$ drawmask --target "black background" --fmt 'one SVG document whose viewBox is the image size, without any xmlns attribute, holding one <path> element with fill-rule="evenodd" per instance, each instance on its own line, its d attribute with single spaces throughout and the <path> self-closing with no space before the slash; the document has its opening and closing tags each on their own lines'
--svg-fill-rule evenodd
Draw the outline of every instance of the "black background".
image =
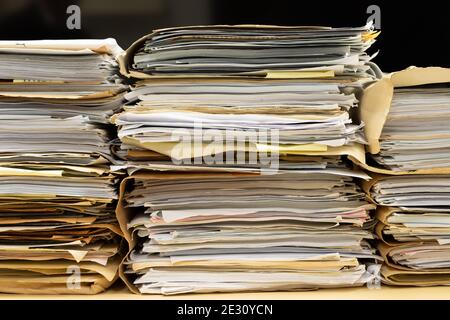
<svg viewBox="0 0 450 320">
<path fill-rule="evenodd" d="M 380 52 L 374 61 L 386 72 L 399 70 L 411 65 L 422 66 L 440 66 L 449 67 L 450 46 L 449 41 L 450 28 L 449 17 L 450 1 L 435 0 L 417 1 L 392 0 L 388 1 L 366 0 L 297 0 L 293 1 L 279 0 L 266 1 L 244 0 L 0 0 L 0 40 L 24 40 L 50 38 L 96 38 L 115 37 L 123 48 L 127 48 L 134 40 L 156 28 L 181 25 L 202 24 L 232 24 L 247 23 L 295 25 L 360 26 L 365 24 L 368 17 L 366 10 L 369 5 L 376 4 L 381 8 L 381 36 L 368 53 Z M 81 9 L 82 30 L 67 30 L 66 25 L 66 7 L 71 4 L 78 4 Z"/>
</svg>

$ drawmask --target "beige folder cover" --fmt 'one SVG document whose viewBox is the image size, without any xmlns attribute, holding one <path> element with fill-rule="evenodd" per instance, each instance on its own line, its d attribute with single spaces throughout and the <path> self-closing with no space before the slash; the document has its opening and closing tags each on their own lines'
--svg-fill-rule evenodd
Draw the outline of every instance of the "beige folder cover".
<svg viewBox="0 0 450 320">
<path fill-rule="evenodd" d="M 375 227 L 374 231 L 378 238 L 383 242 L 388 245 L 395 245 L 400 243 L 391 238 L 387 239 L 383 232 L 384 228 L 388 225 L 387 218 L 394 213 L 397 212 L 401 211 L 401 209 L 393 207 L 391 207 L 377 206 L 375 216 L 377 220 L 377 223 Z"/>
</svg>

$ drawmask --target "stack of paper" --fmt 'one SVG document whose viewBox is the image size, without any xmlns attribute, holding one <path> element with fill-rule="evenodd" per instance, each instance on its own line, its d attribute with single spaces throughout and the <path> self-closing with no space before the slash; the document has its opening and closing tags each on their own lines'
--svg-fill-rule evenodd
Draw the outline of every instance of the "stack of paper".
<svg viewBox="0 0 450 320">
<path fill-rule="evenodd" d="M 353 177 L 368 178 L 365 174 L 342 167 L 310 170 L 290 170 L 280 174 L 268 175 L 237 173 L 174 172 L 168 173 L 148 173 L 131 177 L 133 182 L 132 190 L 124 195 L 125 205 L 136 214 L 127 225 L 139 243 L 128 258 L 128 272 L 137 275 L 134 283 L 142 293 L 154 293 L 173 294 L 189 292 L 289 290 L 362 285 L 374 278 L 361 261 L 373 262 L 376 257 L 367 240 L 372 238 L 371 232 L 362 227 L 370 220 L 368 210 L 375 208 L 365 200 L 365 195 L 353 182 Z"/>
<path fill-rule="evenodd" d="M 208 79 L 194 79 L 153 80 L 139 83 L 126 97 L 131 104 L 124 107 L 125 111 L 113 117 L 114 123 L 119 126 L 119 138 L 126 144 L 121 152 L 127 152 L 131 149 L 146 149 L 179 159 L 188 159 L 232 151 L 245 150 L 249 152 L 268 151 L 280 151 L 266 146 L 275 143 L 282 146 L 290 146 L 292 153 L 305 152 L 324 152 L 333 147 L 339 147 L 353 143 L 365 143 L 360 123 L 354 123 L 350 117 L 350 110 L 358 104 L 354 93 L 344 94 L 345 82 L 336 78 L 330 78 L 326 80 L 254 80 Z M 196 141 L 196 147 L 190 148 L 191 141 Z M 225 142 L 233 140 L 238 143 L 230 144 Z"/>
<path fill-rule="evenodd" d="M 105 79 L 110 80 L 119 79 L 117 72 L 117 63 L 114 58 L 121 53 L 122 50 L 113 38 L 101 40 L 63 40 L 53 41 L 49 40 L 27 41 L 0 41 L 0 79 L 23 80 L 74 82 L 90 82 L 97 84 L 104 82 Z"/>
<path fill-rule="evenodd" d="M 118 178 L 110 172 L 109 164 L 111 160 L 110 141 L 115 136 L 107 119 L 122 105 L 125 86 L 120 83 L 117 64 L 114 57 L 121 50 L 114 41 L 110 39 L 93 41 L 56 41 L 0 42 L 0 181 L 0 292 L 17 293 L 65 293 L 84 294 L 101 292 L 116 279 L 120 258 L 119 248 L 121 232 L 114 214 Z"/>
<path fill-rule="evenodd" d="M 147 80 L 138 82 L 126 97 L 129 102 L 123 113 L 114 116 L 112 120 L 119 128 L 119 136 L 123 144 L 116 154 L 131 161 L 139 153 L 144 156 L 143 150 L 149 150 L 179 160 L 197 158 L 230 152 L 243 151 L 252 153 L 267 152 L 317 155 L 317 153 L 344 154 L 349 152 L 332 149 L 357 143 L 365 143 L 362 131 L 363 123 L 351 116 L 358 101 L 356 96 L 364 83 L 375 78 L 378 69 L 371 64 L 365 50 L 373 43 L 377 33 L 373 32 L 370 25 L 360 28 L 246 26 L 233 26 L 182 27 L 159 30 L 139 40 L 129 48 L 122 60 L 125 74 Z M 266 135 L 265 139 L 261 138 L 262 133 Z M 231 140 L 236 143 L 226 143 Z"/>
<path fill-rule="evenodd" d="M 123 182 L 118 214 L 133 248 L 127 259 L 125 271 L 138 292 L 172 294 L 188 292 L 291 290 L 362 285 L 374 279 L 364 262 L 374 263 L 378 257 L 370 246 L 372 220 L 368 212 L 375 207 L 368 203 L 354 180 L 368 178 L 364 173 L 352 171 L 341 156 L 352 155 L 365 143 L 361 122 L 353 115 L 358 103 L 357 97 L 363 84 L 374 79 L 377 73 L 365 52 L 377 36 L 369 27 L 355 28 L 248 26 L 183 27 L 159 30 L 132 45 L 122 59 L 124 74 L 141 79 L 125 97 L 128 101 L 123 112 L 112 116 L 122 143 L 113 150 L 123 161 L 115 169 L 127 168 L 131 176 Z"/>
<path fill-rule="evenodd" d="M 449 167 L 450 159 L 450 133 L 448 126 L 450 119 L 450 88 L 445 84 L 430 85 L 400 88 L 395 88 L 390 110 L 380 138 L 380 153 L 374 157 L 377 162 L 390 170 L 401 171 Z"/>
<path fill-rule="evenodd" d="M 377 217 L 380 222 L 377 226 L 377 232 L 382 241 L 379 247 L 380 252 L 385 259 L 385 263 L 381 270 L 384 279 L 388 284 L 403 285 L 450 285 L 450 175 L 443 174 L 441 175 L 407 175 L 379 177 L 371 183 L 369 190 L 372 197 L 382 207 L 378 207 Z"/>
<path fill-rule="evenodd" d="M 367 64 L 369 57 L 363 52 L 373 43 L 376 33 L 370 31 L 370 25 L 358 28 L 300 27 L 248 25 L 216 25 L 214 26 L 199 26 L 170 28 L 158 30 L 148 36 L 143 38 L 139 46 L 133 48 L 132 70 L 153 75 L 220 75 L 241 74 L 275 75 L 277 71 L 290 70 L 319 71 L 335 70 L 342 74 L 357 75 L 366 75 L 371 70 Z"/>
</svg>

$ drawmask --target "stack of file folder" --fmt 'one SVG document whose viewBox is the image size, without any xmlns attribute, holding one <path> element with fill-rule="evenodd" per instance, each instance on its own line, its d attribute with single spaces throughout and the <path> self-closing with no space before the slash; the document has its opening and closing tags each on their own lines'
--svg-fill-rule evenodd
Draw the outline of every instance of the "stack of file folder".
<svg viewBox="0 0 450 320">
<path fill-rule="evenodd" d="M 323 71 L 332 70 L 344 74 L 353 75 L 364 75 L 371 71 L 367 63 L 371 59 L 364 52 L 373 43 L 377 33 L 370 30 L 371 24 L 360 28 L 298 27 L 279 26 L 241 25 L 234 26 L 224 25 L 181 27 L 170 28 L 158 30 L 136 42 L 130 49 L 130 70 L 141 74 L 162 75 L 204 75 L 208 76 L 227 75 L 273 75 L 280 71 L 286 70 Z"/>
<path fill-rule="evenodd" d="M 450 85 L 444 83 L 419 86 L 395 88 L 388 116 L 380 138 L 381 152 L 373 158 L 377 163 L 391 170 L 398 171 L 405 171 L 448 167 L 450 160 L 450 133 L 448 126 L 450 119 Z"/>
<path fill-rule="evenodd" d="M 376 232 L 380 239 L 379 250 L 385 261 L 381 271 L 385 283 L 396 285 L 450 285 L 450 200 L 450 167 L 448 163 L 448 132 L 446 120 L 450 109 L 450 92 L 448 86 L 450 79 L 450 69 L 433 67 L 427 68 L 411 68 L 389 75 L 370 90 L 391 88 L 386 91 L 381 91 L 371 96 L 392 97 L 387 105 L 372 100 L 373 117 L 380 119 L 379 114 L 383 113 L 386 121 L 381 131 L 379 146 L 380 152 L 372 157 L 375 161 L 374 167 L 366 167 L 375 173 L 374 179 L 364 183 L 364 188 L 378 205 Z"/>
<path fill-rule="evenodd" d="M 369 25 L 362 28 L 247 26 L 218 26 L 175 28 L 159 30 L 135 42 L 121 58 L 121 72 L 127 76 L 141 79 L 126 96 L 128 103 L 124 108 L 125 112 L 115 115 L 112 120 L 119 128 L 118 134 L 123 143 L 116 153 L 119 157 L 133 161 L 142 158 L 152 158 L 157 154 L 181 160 L 240 150 L 251 152 L 271 152 L 314 155 L 350 154 L 349 148 L 341 147 L 366 143 L 362 131 L 363 124 L 353 117 L 359 91 L 363 85 L 379 76 L 379 69 L 369 61 L 370 57 L 364 52 L 374 41 L 377 35 Z M 208 137 L 195 137 L 200 125 L 200 132 L 216 132 L 227 140 L 225 132 L 233 130 L 233 139 L 246 143 L 243 147 L 214 144 L 214 148 L 206 148 Z M 175 54 L 170 60 L 175 70 L 157 69 L 150 61 L 159 59 L 160 55 Z M 248 139 L 249 131 L 258 132 L 266 130 L 269 135 L 266 142 Z M 242 58 L 253 71 L 237 70 L 231 67 Z M 305 63 L 297 66 L 289 57 L 296 54 L 302 55 Z M 199 66 L 189 58 L 194 51 L 207 67 Z M 271 133 L 277 130 L 277 145 L 270 146 Z M 261 64 L 258 60 L 270 59 L 260 56 L 268 55 L 276 64 Z M 188 137 L 199 142 L 192 146 L 184 137 Z M 247 57 L 254 50 L 260 53 Z M 146 58 L 145 67 L 138 68 Z M 329 60 L 321 56 L 335 57 Z"/>
<path fill-rule="evenodd" d="M 450 285 L 450 279 L 450 191 L 450 175 L 446 174 L 439 175 L 415 175 L 379 176 L 369 182 L 367 188 L 373 198 L 379 206 L 377 210 L 377 217 L 379 221 L 376 228 L 377 233 L 381 240 L 379 249 L 386 262 L 381 269 L 381 273 L 386 283 L 396 285 Z"/>
<path fill-rule="evenodd" d="M 171 294 L 191 292 L 264 291 L 289 290 L 362 285 L 373 278 L 361 261 L 373 262 L 374 252 L 367 240 L 372 238 L 371 232 L 363 227 L 370 219 L 368 211 L 375 208 L 365 200 L 365 195 L 353 182 L 352 177 L 364 177 L 364 174 L 343 169 L 291 170 L 272 175 L 221 172 L 217 173 L 193 172 L 149 173 L 133 176 L 133 189 L 125 195 L 124 200 L 128 208 L 138 213 L 127 224 L 139 242 L 127 260 L 128 272 L 136 274 L 135 284 L 141 293 L 156 293 Z"/>
<path fill-rule="evenodd" d="M 109 142 L 115 137 L 114 128 L 108 121 L 110 116 L 122 106 L 126 86 L 121 83 L 115 56 L 121 52 L 114 39 L 101 40 L 72 40 L 9 42 L 0 42 L 0 265 L 0 292 L 41 294 L 54 293 L 90 294 L 103 291 L 116 279 L 120 259 L 121 230 L 115 217 L 118 178 L 112 174 L 109 166 L 112 159 Z"/>
<path fill-rule="evenodd" d="M 125 144 L 120 152 L 126 158 L 129 153 L 138 150 L 150 150 L 164 155 L 182 159 L 194 158 L 237 150 L 238 146 L 219 145 L 216 137 L 222 137 L 224 141 L 229 140 L 226 133 L 233 133 L 233 138 L 242 143 L 242 149 L 249 152 L 290 150 L 295 153 L 302 152 L 324 152 L 346 145 L 365 142 L 362 132 L 362 123 L 354 123 L 350 117 L 351 109 L 358 104 L 354 93 L 346 94 L 342 92 L 345 82 L 340 79 L 331 77 L 324 80 L 296 80 L 224 79 L 190 79 L 150 80 L 139 83 L 126 97 L 130 104 L 124 107 L 125 112 L 115 115 L 112 120 L 119 126 L 118 136 Z M 268 136 L 266 140 L 258 139 L 248 139 L 251 132 L 255 134 L 264 133 Z M 209 144 L 207 135 L 211 136 L 210 141 L 214 142 L 209 151 L 203 151 Z M 189 136 L 197 140 L 197 146 L 191 148 Z M 270 143 L 275 137 L 278 141 L 279 146 L 269 147 Z M 196 132 L 204 134 L 197 139 Z M 276 129 L 277 137 L 272 135 Z"/>
<path fill-rule="evenodd" d="M 370 27 L 349 28 L 253 26 L 235 26 L 184 27 L 158 30 L 134 43 L 121 58 L 121 72 L 127 76 L 140 79 L 126 96 L 124 111 L 112 117 L 122 144 L 113 150 L 123 161 L 115 166 L 116 170 L 127 169 L 130 176 L 122 182 L 117 216 L 132 248 L 124 264 L 124 279 L 135 292 L 173 294 L 192 292 L 217 292 L 295 290 L 363 285 L 375 278 L 367 264 L 376 262 L 378 258 L 370 245 L 372 220 L 368 212 L 376 207 L 370 203 L 354 181 L 369 178 L 365 173 L 351 169 L 345 158 L 364 144 L 363 124 L 354 115 L 360 90 L 364 84 L 376 78 L 379 72 L 365 52 L 377 35 Z"/>
</svg>

